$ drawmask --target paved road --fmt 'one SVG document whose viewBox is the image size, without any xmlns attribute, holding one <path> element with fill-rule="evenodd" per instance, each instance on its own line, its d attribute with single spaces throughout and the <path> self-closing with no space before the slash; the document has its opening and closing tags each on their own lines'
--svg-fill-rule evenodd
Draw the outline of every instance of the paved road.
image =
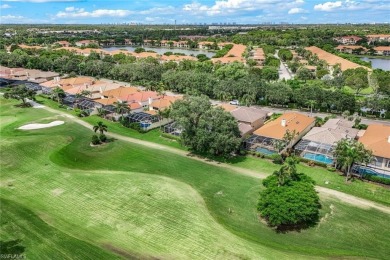
<svg viewBox="0 0 390 260">
<path fill-rule="evenodd" d="M 228 164 L 216 162 L 211 160 L 198 157 L 191 154 L 185 151 L 163 145 L 141 140 L 113 133 L 107 133 L 107 135 L 122 141 L 139 144 L 150 148 L 164 151 L 173 153 L 177 155 L 184 156 L 201 162 L 231 170 L 238 174 L 240 174 L 256 178 L 261 179 L 265 178 L 268 174 L 257 171 L 250 170 L 233 166 Z M 316 190 L 324 197 L 328 196 L 339 199 L 343 202 L 359 207 L 364 208 L 373 208 L 388 214 L 390 214 L 390 207 L 385 206 L 371 201 L 360 198 L 334 190 L 323 187 L 316 186 Z M 63 112 L 35 103 L 32 103 L 34 107 L 47 110 L 53 113 L 61 115 L 68 118 L 73 121 L 91 130 L 92 132 L 92 125 L 78 118 Z"/>
<path fill-rule="evenodd" d="M 281 61 L 279 69 L 279 79 L 281 80 L 283 79 L 288 80 L 293 78 L 290 72 L 287 68 L 285 64 Z M 278 53 L 278 49 L 274 56 L 279 59 Z"/>
</svg>

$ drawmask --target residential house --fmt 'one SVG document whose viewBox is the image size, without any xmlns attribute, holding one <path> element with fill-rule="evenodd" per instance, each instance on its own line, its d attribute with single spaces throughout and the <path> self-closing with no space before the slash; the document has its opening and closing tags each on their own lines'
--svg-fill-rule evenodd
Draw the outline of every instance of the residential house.
<svg viewBox="0 0 390 260">
<path fill-rule="evenodd" d="M 151 91 L 142 91 L 127 95 L 122 95 L 118 97 L 119 100 L 128 102 L 129 104 L 134 103 L 138 103 L 144 108 L 147 110 L 149 106 L 153 103 L 153 101 L 157 100 L 161 98 L 158 94 L 157 92 Z"/>
<path fill-rule="evenodd" d="M 379 125 L 369 125 L 362 136 L 358 139 L 366 148 L 372 151 L 374 158 L 371 163 L 366 166 L 361 165 L 357 165 L 352 169 L 356 173 L 365 174 L 369 174 L 378 175 L 383 177 L 390 178 L 390 126 L 386 125 Z"/>
<path fill-rule="evenodd" d="M 214 63 L 218 63 L 218 62 L 223 64 L 235 62 L 240 62 L 245 63 L 245 59 L 243 56 L 244 53 L 246 49 L 246 46 L 241 44 L 233 44 L 233 46 L 230 50 L 224 57 L 218 58 L 213 58 L 210 60 Z M 219 46 L 224 46 L 227 44 L 231 44 L 229 43 L 220 43 Z"/>
<path fill-rule="evenodd" d="M 102 98 L 114 98 L 119 99 L 119 97 L 123 97 L 131 95 L 140 91 L 138 88 L 134 87 L 126 87 L 122 86 L 120 87 L 108 90 L 103 91 L 102 94 Z"/>
<path fill-rule="evenodd" d="M 339 46 L 335 48 L 338 51 L 343 53 L 354 54 L 363 54 L 367 52 L 369 50 L 366 48 L 361 46 L 355 45 L 339 45 Z"/>
<path fill-rule="evenodd" d="M 377 55 L 390 56 L 390 46 L 377 46 L 379 47 L 374 47 L 375 53 Z"/>
<path fill-rule="evenodd" d="M 303 136 L 301 141 L 295 146 L 295 152 L 302 157 L 310 160 L 319 162 L 327 164 L 333 164 L 334 161 L 333 156 L 333 152 L 337 142 L 344 138 L 355 139 L 359 131 L 359 130 L 352 128 L 354 122 L 343 119 L 329 119 L 323 126 L 319 127 L 315 127 L 310 130 L 307 134 Z"/>
<path fill-rule="evenodd" d="M 366 36 L 367 38 L 368 43 L 377 42 L 390 42 L 390 34 L 371 34 L 373 35 L 368 35 Z"/>
<path fill-rule="evenodd" d="M 336 41 L 342 44 L 347 45 L 353 45 L 357 43 L 358 41 L 362 40 L 362 38 L 357 36 L 344 36 L 335 38 L 334 37 L 335 41 Z"/>
<path fill-rule="evenodd" d="M 136 44 L 134 43 L 129 39 L 125 39 L 124 42 L 125 45 L 130 45 L 131 46 Z"/>
<path fill-rule="evenodd" d="M 224 104 L 219 106 L 223 108 L 223 109 L 230 113 L 237 121 L 241 136 L 245 136 L 252 133 L 259 128 L 263 126 L 269 112 L 258 108 L 252 107 L 236 106 L 228 104 Z"/>
<path fill-rule="evenodd" d="M 195 61 L 198 59 L 192 56 L 182 55 L 172 55 L 166 56 L 168 55 L 162 55 L 160 58 L 161 62 L 165 62 L 172 61 L 179 63 L 180 61 L 187 60 L 191 60 Z"/>
<path fill-rule="evenodd" d="M 163 96 L 162 98 L 155 100 L 149 105 L 149 110 L 156 110 L 154 111 L 164 110 L 168 108 L 177 100 L 182 98 L 182 96 Z"/>
<path fill-rule="evenodd" d="M 265 125 L 254 131 L 252 136 L 245 141 L 246 148 L 249 150 L 254 150 L 266 154 L 272 154 L 280 152 L 287 148 L 289 148 L 296 144 L 315 124 L 315 119 L 299 113 L 291 112 L 293 113 L 285 113 L 275 120 L 265 124 Z M 283 140 L 286 133 L 288 132 L 292 133 L 295 131 L 296 135 L 290 143 L 287 143 Z"/>
<path fill-rule="evenodd" d="M 178 42 L 173 42 L 173 47 L 180 48 L 188 48 L 189 46 L 187 41 L 176 41 Z"/>
<path fill-rule="evenodd" d="M 340 69 L 343 71 L 350 69 L 363 68 L 369 71 L 373 71 L 371 69 L 342 58 L 338 56 L 325 51 L 315 46 L 310 46 L 312 47 L 306 47 L 305 49 L 311 52 L 313 55 L 317 55 L 320 60 L 324 60 L 328 65 L 332 67 L 336 65 L 340 65 Z"/>
<path fill-rule="evenodd" d="M 181 35 L 180 34 L 179 39 L 184 40 L 189 40 L 196 41 L 198 40 L 207 38 L 207 36 L 191 35 Z"/>
<path fill-rule="evenodd" d="M 254 49 L 251 53 L 252 58 L 255 62 L 256 60 L 257 65 L 261 66 L 264 65 L 264 64 L 266 57 L 262 48 L 254 48 Z"/>
<path fill-rule="evenodd" d="M 85 47 L 91 44 L 98 44 L 98 42 L 94 40 L 83 40 L 81 41 L 77 41 L 75 44 L 76 46 L 81 47 Z"/>
<path fill-rule="evenodd" d="M 201 49 L 206 50 L 211 49 L 211 48 L 214 44 L 214 42 L 204 41 L 200 41 L 202 42 L 198 42 L 198 48 Z"/>
</svg>

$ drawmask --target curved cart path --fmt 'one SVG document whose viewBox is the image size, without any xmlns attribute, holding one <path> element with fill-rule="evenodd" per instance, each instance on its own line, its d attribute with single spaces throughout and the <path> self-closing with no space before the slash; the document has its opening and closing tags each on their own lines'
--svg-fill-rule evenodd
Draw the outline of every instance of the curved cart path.
<svg viewBox="0 0 390 260">
<path fill-rule="evenodd" d="M 145 146 L 150 148 L 169 152 L 178 155 L 183 156 L 212 165 L 225 168 L 233 171 L 236 173 L 260 179 L 262 179 L 268 176 L 267 174 L 260 172 L 242 168 L 223 163 L 218 162 L 207 159 L 201 158 L 193 155 L 187 152 L 182 150 L 151 142 L 137 139 L 129 137 L 114 133 L 107 133 L 107 135 L 116 139 Z M 316 190 L 323 196 L 326 196 L 339 199 L 340 201 L 362 208 L 373 208 L 380 211 L 385 213 L 390 214 L 390 207 L 368 200 L 364 199 L 335 190 L 326 188 L 324 187 L 316 186 Z M 42 108 L 53 113 L 61 115 L 91 130 L 92 132 L 92 125 L 76 117 L 60 111 L 44 106 L 38 104 L 37 108 Z M 35 106 L 34 102 L 32 106 Z"/>
</svg>

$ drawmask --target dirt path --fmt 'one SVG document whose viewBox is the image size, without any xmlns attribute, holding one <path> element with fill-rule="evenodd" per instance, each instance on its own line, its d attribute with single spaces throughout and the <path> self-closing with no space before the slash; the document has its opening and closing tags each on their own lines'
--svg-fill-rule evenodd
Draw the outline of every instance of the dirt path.
<svg viewBox="0 0 390 260">
<path fill-rule="evenodd" d="M 268 176 L 267 174 L 242 168 L 233 166 L 228 164 L 218 162 L 207 159 L 202 158 L 192 155 L 187 152 L 182 150 L 151 142 L 120 135 L 115 133 L 107 133 L 107 135 L 116 139 L 141 145 L 151 148 L 169 152 L 177 155 L 184 156 L 188 158 L 212 165 L 220 167 L 234 171 L 236 173 L 260 179 L 262 179 Z M 367 209 L 369 208 L 373 208 L 388 214 L 390 214 L 390 207 L 385 206 L 375 202 L 364 199 L 335 190 L 326 188 L 324 187 L 316 186 L 316 190 L 320 193 L 321 196 L 335 198 L 341 201 L 358 207 Z M 63 112 L 47 107 L 42 108 L 56 114 L 59 114 L 91 130 L 92 132 L 92 125 L 78 118 Z"/>
</svg>

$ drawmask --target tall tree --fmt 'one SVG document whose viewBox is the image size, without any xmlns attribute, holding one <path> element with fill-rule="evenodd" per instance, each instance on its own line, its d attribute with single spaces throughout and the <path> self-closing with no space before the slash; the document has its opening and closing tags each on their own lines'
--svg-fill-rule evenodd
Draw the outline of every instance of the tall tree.
<svg viewBox="0 0 390 260">
<path fill-rule="evenodd" d="M 52 92 L 53 97 L 57 100 L 59 106 L 62 102 L 63 98 L 67 97 L 66 96 L 66 95 L 63 89 L 59 87 L 57 87 L 53 89 Z"/>
<path fill-rule="evenodd" d="M 350 177 L 352 165 L 356 163 L 361 163 L 368 164 L 372 159 L 372 151 L 365 148 L 363 144 L 355 140 L 345 138 L 345 139 L 340 140 L 337 144 L 333 154 L 336 159 L 336 166 L 345 172 L 346 176 L 346 181 L 348 181 Z"/>
<path fill-rule="evenodd" d="M 101 135 L 103 135 L 105 131 L 106 133 L 108 128 L 102 121 L 98 121 L 100 122 L 97 122 L 97 124 L 93 126 L 93 129 L 95 133 L 98 131 L 99 131 Z"/>
<path fill-rule="evenodd" d="M 22 106 L 26 106 L 28 105 L 27 102 L 28 99 L 35 100 L 36 91 L 29 89 L 24 85 L 19 85 L 4 93 L 4 98 L 9 99 L 14 99 L 22 101 Z"/>
</svg>

